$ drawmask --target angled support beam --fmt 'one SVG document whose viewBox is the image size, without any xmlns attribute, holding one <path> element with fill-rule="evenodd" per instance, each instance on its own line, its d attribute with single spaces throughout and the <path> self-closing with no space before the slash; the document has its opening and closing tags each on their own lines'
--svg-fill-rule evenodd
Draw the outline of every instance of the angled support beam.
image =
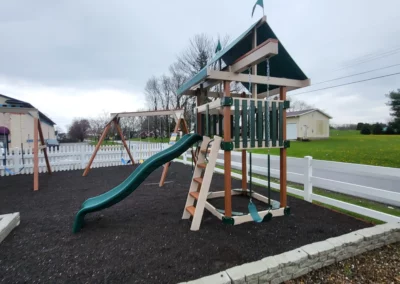
<svg viewBox="0 0 400 284">
<path fill-rule="evenodd" d="M 38 121 L 38 125 L 39 135 L 41 142 L 41 144 L 45 146 L 42 150 L 43 150 L 45 160 L 47 168 L 48 175 L 49 174 L 53 173 L 52 172 L 49 160 L 48 158 L 47 149 L 44 138 L 41 126 L 40 121 Z"/>
<path fill-rule="evenodd" d="M 135 163 L 132 155 L 131 154 L 129 147 L 128 147 L 122 131 L 121 129 L 118 120 L 120 119 L 115 118 L 113 121 L 113 122 L 116 127 L 117 131 L 121 138 L 123 145 L 125 148 L 129 156 L 132 165 L 135 165 Z"/>
<path fill-rule="evenodd" d="M 91 165 L 92 165 L 93 161 L 94 160 L 101 145 L 107 134 L 108 133 L 111 126 L 112 121 L 110 121 L 106 126 L 96 146 L 95 150 L 92 155 L 88 163 L 82 176 L 87 176 L 88 172 L 89 173 Z"/>
<path fill-rule="evenodd" d="M 251 79 L 253 84 L 257 84 L 281 86 L 299 88 L 305 87 L 310 85 L 310 79 L 302 80 L 298 80 L 282 78 L 262 76 L 258 75 L 253 75 Z M 211 79 L 223 81 L 226 80 L 240 82 L 248 82 L 249 79 L 247 74 L 237 74 L 233 72 L 223 71 L 212 70 L 208 70 L 208 78 Z"/>
<path fill-rule="evenodd" d="M 269 39 L 261 44 L 255 47 L 250 51 L 235 61 L 230 67 L 230 71 L 236 73 L 240 73 L 248 69 L 248 68 L 258 64 L 265 60 L 274 56 L 278 54 L 278 41 L 275 39 Z"/>
</svg>

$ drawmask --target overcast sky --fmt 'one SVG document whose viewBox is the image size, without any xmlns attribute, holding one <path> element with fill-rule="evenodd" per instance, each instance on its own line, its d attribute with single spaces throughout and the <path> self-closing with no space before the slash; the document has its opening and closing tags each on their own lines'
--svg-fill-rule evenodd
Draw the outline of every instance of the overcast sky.
<svg viewBox="0 0 400 284">
<path fill-rule="evenodd" d="M 74 117 L 93 117 L 105 110 L 110 112 L 133 111 L 145 107 L 144 88 L 146 80 L 152 76 L 165 74 L 179 52 L 183 50 L 192 36 L 197 33 L 205 33 L 213 36 L 229 34 L 234 39 L 262 16 L 262 11 L 257 9 L 253 19 L 250 14 L 255 0 L 213 0 L 191 1 L 186 0 L 152 1 L 133 1 L 79 0 L 60 1 L 46 0 L 24 1 L 0 1 L 0 93 L 29 102 L 48 115 L 60 126 L 65 128 Z M 313 83 L 400 63 L 400 2 L 396 0 L 371 1 L 367 0 L 264 0 L 267 20 L 285 47 Z M 332 123 L 346 123 L 386 121 L 389 117 L 384 94 L 400 87 L 400 75 L 372 81 L 294 96 L 316 106 L 333 116 Z M 353 81 L 399 72 L 400 65 L 387 69 L 294 91 L 289 94 L 294 94 Z"/>
</svg>

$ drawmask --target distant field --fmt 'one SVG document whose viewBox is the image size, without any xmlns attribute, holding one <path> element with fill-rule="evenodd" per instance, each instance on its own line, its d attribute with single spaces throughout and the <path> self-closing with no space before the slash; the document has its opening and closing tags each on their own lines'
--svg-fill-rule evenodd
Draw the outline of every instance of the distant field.
<svg viewBox="0 0 400 284">
<path fill-rule="evenodd" d="M 287 152 L 288 156 L 297 157 L 311 156 L 315 159 L 352 163 L 400 168 L 400 135 L 361 135 L 358 131 L 346 130 L 331 130 L 329 139 L 325 140 L 319 140 L 308 142 L 291 141 L 291 145 Z M 252 150 L 252 152 L 266 154 L 266 149 Z M 270 154 L 279 155 L 279 150 L 273 149 Z"/>
</svg>

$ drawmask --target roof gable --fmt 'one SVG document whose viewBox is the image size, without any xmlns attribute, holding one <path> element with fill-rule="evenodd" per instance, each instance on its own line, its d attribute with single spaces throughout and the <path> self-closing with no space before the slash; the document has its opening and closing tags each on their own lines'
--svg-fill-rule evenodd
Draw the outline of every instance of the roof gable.
<svg viewBox="0 0 400 284">
<path fill-rule="evenodd" d="M 287 116 L 288 118 L 293 117 L 298 117 L 306 114 L 311 113 L 316 111 L 322 114 L 330 119 L 332 119 L 332 117 L 326 113 L 322 111 L 319 109 L 306 109 L 308 110 L 295 111 L 287 112 Z"/>
<path fill-rule="evenodd" d="M 252 50 L 252 44 L 254 29 L 257 26 L 257 46 L 269 39 L 277 39 L 279 54 L 270 58 L 270 76 L 273 77 L 283 78 L 299 80 L 304 80 L 308 79 L 307 77 L 286 50 L 276 35 L 266 21 L 265 16 L 251 26 L 243 33 L 222 50 L 215 54 L 212 60 L 200 71 L 178 89 L 178 94 L 182 94 L 194 86 L 206 79 L 207 75 L 207 69 L 213 66 L 214 63 L 221 59 L 222 59 L 227 66 L 231 65 L 238 59 L 247 53 Z M 266 76 L 266 61 L 257 64 L 257 74 L 259 75 Z M 267 91 L 267 85 L 258 84 L 258 94 Z M 270 84 L 269 89 L 272 90 L 278 87 Z M 248 84 L 244 83 L 243 85 L 248 89 Z M 247 70 L 241 73 L 248 73 Z"/>
</svg>

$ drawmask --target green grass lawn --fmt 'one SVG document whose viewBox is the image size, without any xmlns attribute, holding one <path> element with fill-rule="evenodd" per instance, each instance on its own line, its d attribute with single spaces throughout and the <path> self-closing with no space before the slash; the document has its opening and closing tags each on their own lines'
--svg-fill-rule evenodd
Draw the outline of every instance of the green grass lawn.
<svg viewBox="0 0 400 284">
<path fill-rule="evenodd" d="M 137 138 L 132 138 L 128 140 L 133 141 L 138 141 L 154 143 L 168 143 L 170 138 L 147 138 L 143 139 Z M 178 138 L 177 140 L 179 140 Z"/>
<path fill-rule="evenodd" d="M 107 140 L 103 140 L 102 144 L 100 145 L 121 145 L 111 140 L 105 141 Z M 97 145 L 98 141 L 94 141 L 94 140 L 90 142 L 90 145 Z"/>
<path fill-rule="evenodd" d="M 322 140 L 317 140 L 308 142 L 292 141 L 290 147 L 287 152 L 288 156 L 293 157 L 298 157 L 311 156 L 315 159 L 324 160 L 380 166 L 400 168 L 400 135 L 360 135 L 359 131 L 347 130 L 330 130 L 330 139 Z M 266 149 L 252 150 L 252 152 L 266 154 Z M 279 155 L 279 149 L 272 149 L 270 154 Z"/>
</svg>

